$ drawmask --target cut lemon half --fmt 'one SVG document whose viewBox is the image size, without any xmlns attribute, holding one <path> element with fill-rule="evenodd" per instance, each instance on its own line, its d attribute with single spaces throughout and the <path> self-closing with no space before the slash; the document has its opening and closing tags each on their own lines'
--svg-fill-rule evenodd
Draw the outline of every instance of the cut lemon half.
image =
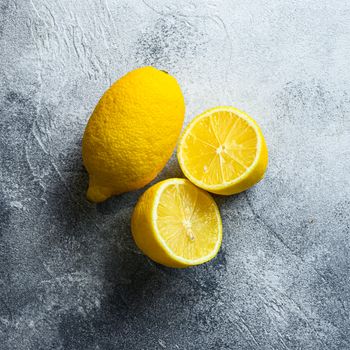
<svg viewBox="0 0 350 350">
<path fill-rule="evenodd" d="M 186 177 L 193 183 L 199 187 L 213 193 L 229 195 L 241 192 L 252 186 L 262 179 L 266 170 L 268 161 L 268 151 L 263 135 L 257 123 L 245 113 L 233 107 L 224 106 L 211 109 L 196 117 L 187 127 L 180 138 L 177 155 L 180 166 Z"/>
<path fill-rule="evenodd" d="M 212 197 L 206 192 L 196 187 L 185 179 L 172 178 L 161 182 L 149 188 L 140 198 L 133 212 L 131 225 L 132 235 L 137 245 L 143 253 L 156 262 L 171 267 L 186 267 L 201 264 L 214 258 L 218 252 L 222 241 L 222 223 L 218 207 Z"/>
</svg>

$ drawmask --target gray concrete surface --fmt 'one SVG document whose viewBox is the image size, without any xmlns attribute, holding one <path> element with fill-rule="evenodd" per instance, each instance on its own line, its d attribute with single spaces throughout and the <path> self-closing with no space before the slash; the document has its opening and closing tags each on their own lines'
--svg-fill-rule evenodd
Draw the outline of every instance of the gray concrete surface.
<svg viewBox="0 0 350 350">
<path fill-rule="evenodd" d="M 350 258 L 349 254 L 350 190 L 350 2 L 342 0 L 199 1 L 27 0 L 0 0 L 0 186 L 0 350 L 95 349 L 350 349 Z M 143 190 L 117 197 L 99 205 L 90 204 L 85 199 L 87 176 L 81 162 L 81 139 L 85 123 L 103 91 L 116 79 L 128 71 L 140 65 L 153 65 L 176 76 L 182 86 L 187 105 L 186 122 L 205 109 L 220 104 L 233 105 L 250 113 L 262 126 L 270 151 L 269 168 L 265 180 L 245 193 L 227 198 L 216 197 L 222 213 L 224 228 L 223 246 L 217 258 L 208 264 L 185 270 L 173 270 L 156 265 L 139 253 L 130 236 L 130 217 L 132 209 Z M 182 175 L 173 158 L 158 179 Z"/>
</svg>

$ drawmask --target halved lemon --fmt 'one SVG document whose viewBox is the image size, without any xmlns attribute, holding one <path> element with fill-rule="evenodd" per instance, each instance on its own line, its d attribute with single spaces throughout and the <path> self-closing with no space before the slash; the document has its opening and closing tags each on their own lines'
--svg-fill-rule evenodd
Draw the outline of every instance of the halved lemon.
<svg viewBox="0 0 350 350">
<path fill-rule="evenodd" d="M 268 151 L 263 135 L 257 123 L 245 113 L 233 107 L 224 106 L 211 109 L 197 116 L 187 127 L 180 138 L 177 155 L 180 166 L 186 177 L 193 183 L 199 187 L 213 193 L 229 195 L 241 192 L 252 186 L 262 179 L 266 170 L 268 162 Z"/>
<path fill-rule="evenodd" d="M 147 190 L 140 198 L 133 212 L 131 225 L 132 235 L 137 245 L 143 253 L 156 262 L 171 267 L 186 267 L 203 263 L 208 261 L 215 257 L 219 250 L 222 240 L 222 223 L 218 207 L 212 197 L 206 192 L 196 187 L 186 179 L 173 178 L 158 183 Z"/>
</svg>

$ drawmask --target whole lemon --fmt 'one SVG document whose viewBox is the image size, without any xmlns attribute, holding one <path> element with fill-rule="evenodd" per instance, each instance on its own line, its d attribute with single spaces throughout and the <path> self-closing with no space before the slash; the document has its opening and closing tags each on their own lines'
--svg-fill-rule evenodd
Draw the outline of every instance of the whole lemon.
<svg viewBox="0 0 350 350">
<path fill-rule="evenodd" d="M 167 73 L 152 67 L 142 67 L 128 73 L 113 84 L 104 94 L 97 105 L 87 124 L 83 138 L 82 147 L 83 162 L 89 174 L 89 186 L 86 197 L 92 202 L 101 202 L 111 196 L 141 188 L 154 179 L 163 168 L 173 152 L 183 124 L 185 109 L 184 98 L 176 79 Z"/>
</svg>

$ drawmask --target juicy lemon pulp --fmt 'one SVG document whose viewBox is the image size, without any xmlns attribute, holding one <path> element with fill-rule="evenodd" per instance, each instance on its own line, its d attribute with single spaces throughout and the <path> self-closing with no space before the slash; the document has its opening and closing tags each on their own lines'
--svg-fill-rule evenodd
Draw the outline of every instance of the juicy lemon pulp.
<svg viewBox="0 0 350 350">
<path fill-rule="evenodd" d="M 256 122 L 244 113 L 232 107 L 218 107 L 204 113 L 193 120 L 185 131 L 180 141 L 178 152 L 179 163 L 184 173 L 194 184 L 211 192 L 222 194 L 231 194 L 243 191 L 260 180 L 264 174 L 267 164 L 267 148 L 261 132 Z"/>
<path fill-rule="evenodd" d="M 199 189 L 184 179 L 168 179 L 149 188 L 140 199 L 135 208 L 132 219 L 132 233 L 136 243 L 141 250 L 154 261 L 172 267 L 184 267 L 203 263 L 213 258 L 217 253 L 220 247 L 222 238 L 222 227 L 220 214 L 215 202 L 209 194 Z"/>
<path fill-rule="evenodd" d="M 217 243 L 218 231 L 218 226 L 217 207 L 213 200 L 206 194 L 187 182 L 182 183 L 175 183 L 166 187 L 160 195 L 156 218 L 157 230 L 167 246 L 174 254 L 189 260 L 197 260 L 213 251 Z"/>
<path fill-rule="evenodd" d="M 228 182 L 242 175 L 254 161 L 257 147 L 257 139 L 256 135 L 248 123 L 232 113 L 224 111 L 225 112 L 215 112 L 209 116 L 203 118 L 195 125 L 189 133 L 186 142 L 187 152 L 184 161 L 186 162 L 187 168 L 192 174 L 205 183 L 211 185 L 220 184 L 224 182 Z"/>
</svg>

